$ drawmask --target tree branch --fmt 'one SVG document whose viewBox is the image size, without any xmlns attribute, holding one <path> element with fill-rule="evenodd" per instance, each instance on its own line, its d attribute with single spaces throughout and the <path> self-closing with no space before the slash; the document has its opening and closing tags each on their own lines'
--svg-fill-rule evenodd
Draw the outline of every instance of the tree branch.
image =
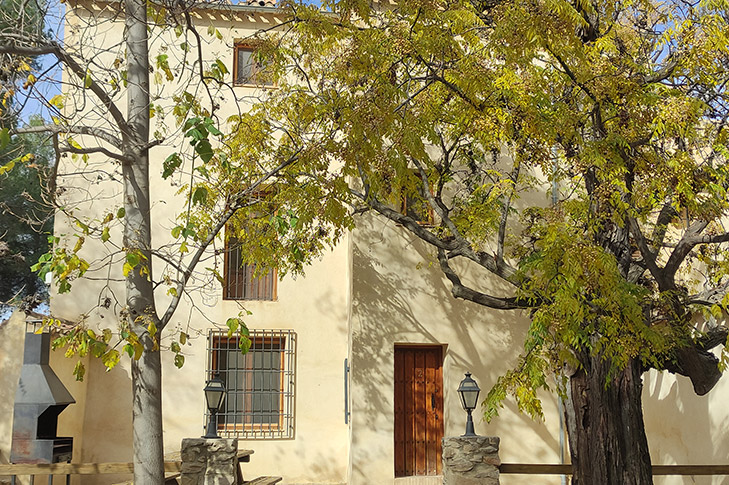
<svg viewBox="0 0 729 485">
<path fill-rule="evenodd" d="M 50 54 L 55 56 L 59 61 L 63 63 L 78 77 L 86 82 L 86 70 L 64 49 L 56 42 L 51 41 L 38 45 L 20 45 L 4 43 L 0 44 L 0 54 L 4 53 L 16 55 L 29 56 L 36 56 Z M 120 130 L 124 142 L 128 141 L 131 134 L 131 130 L 124 116 L 105 90 L 95 81 L 90 78 L 89 89 L 93 92 L 106 108 L 114 120 Z M 32 39 L 23 38 L 18 39 L 29 44 L 33 43 Z"/>
<path fill-rule="evenodd" d="M 122 150 L 122 143 L 120 139 L 107 131 L 96 127 L 80 126 L 68 126 L 43 124 L 41 125 L 27 126 L 13 129 L 12 134 L 41 133 L 58 134 L 62 133 L 88 135 L 101 139 L 109 143 L 118 149 Z"/>
<path fill-rule="evenodd" d="M 443 249 L 438 249 L 438 258 L 442 272 L 452 284 L 452 293 L 454 297 L 464 299 L 491 308 L 504 310 L 508 310 L 529 308 L 533 306 L 525 302 L 513 297 L 509 298 L 501 298 L 492 296 L 472 289 L 462 284 L 460 278 L 450 265 L 446 253 Z"/>
</svg>

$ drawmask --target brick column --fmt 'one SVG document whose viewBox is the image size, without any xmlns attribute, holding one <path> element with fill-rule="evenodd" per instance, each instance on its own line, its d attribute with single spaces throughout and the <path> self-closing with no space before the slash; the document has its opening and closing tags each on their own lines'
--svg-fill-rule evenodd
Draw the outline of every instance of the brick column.
<svg viewBox="0 0 729 485">
<path fill-rule="evenodd" d="M 237 485 L 237 469 L 238 465 L 237 454 L 238 444 L 236 439 L 220 439 L 188 438 L 182 440 L 181 453 L 181 485 Z"/>
<path fill-rule="evenodd" d="M 496 437 L 473 436 L 471 437 L 449 437 L 443 438 L 443 451 L 442 455 L 443 465 L 443 485 L 499 485 L 499 471 L 498 467 L 501 463 L 498 453 L 500 439 Z"/>
</svg>

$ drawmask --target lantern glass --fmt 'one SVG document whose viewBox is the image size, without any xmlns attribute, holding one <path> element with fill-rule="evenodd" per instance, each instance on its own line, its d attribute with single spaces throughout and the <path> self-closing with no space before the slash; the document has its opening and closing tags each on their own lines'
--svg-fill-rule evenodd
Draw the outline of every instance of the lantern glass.
<svg viewBox="0 0 729 485">
<path fill-rule="evenodd" d="M 464 378 L 461 382 L 457 391 L 459 395 L 463 409 L 466 410 L 472 410 L 476 408 L 480 391 L 479 387 L 475 380 L 472 379 L 470 373 L 466 373 Z"/>
<path fill-rule="evenodd" d="M 226 393 L 225 384 L 220 378 L 214 377 L 206 382 L 206 385 L 204 389 L 207 406 L 209 410 L 219 410 L 221 406 Z"/>
</svg>

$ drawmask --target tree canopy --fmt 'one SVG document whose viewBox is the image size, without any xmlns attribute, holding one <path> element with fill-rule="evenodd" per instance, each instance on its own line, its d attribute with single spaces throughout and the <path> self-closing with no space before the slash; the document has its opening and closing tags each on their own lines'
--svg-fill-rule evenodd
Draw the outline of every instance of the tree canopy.
<svg viewBox="0 0 729 485">
<path fill-rule="evenodd" d="M 433 257 L 452 286 L 453 295 L 494 309 L 527 311 L 532 320 L 517 367 L 499 380 L 486 401 L 486 416 L 493 417 L 507 394 L 512 394 L 522 410 L 538 417 L 542 412 L 536 392 L 557 377 L 557 389 L 566 400 L 577 483 L 650 483 L 650 466 L 640 407 L 640 373 L 651 367 L 687 375 L 700 395 L 711 390 L 728 360 L 725 346 L 718 359 L 710 350 L 726 342 L 727 330 L 721 325 L 727 300 L 726 230 L 728 174 L 726 169 L 729 63 L 727 2 L 605 2 L 596 0 L 406 1 L 380 6 L 357 0 L 328 3 L 330 14 L 300 4 L 292 8 L 295 27 L 271 40 L 271 70 L 280 88 L 263 104 L 242 118 L 274 127 L 264 157 L 317 145 L 322 149 L 307 153 L 321 161 L 311 180 L 337 189 L 342 204 L 392 220 L 432 246 Z M 485 280 L 464 283 L 463 269 L 475 265 L 504 280 L 513 291 L 498 294 Z M 404 199 L 433 213 L 433 224 L 424 224 L 417 212 L 401 211 Z M 612 453 L 611 441 L 636 443 Z"/>
</svg>

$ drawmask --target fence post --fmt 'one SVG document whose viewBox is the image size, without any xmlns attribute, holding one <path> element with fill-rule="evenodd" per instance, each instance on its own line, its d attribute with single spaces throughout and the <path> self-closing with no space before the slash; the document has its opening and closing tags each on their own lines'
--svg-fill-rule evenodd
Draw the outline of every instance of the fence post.
<svg viewBox="0 0 729 485">
<path fill-rule="evenodd" d="M 442 439 L 443 447 L 442 459 L 443 463 L 443 485 L 499 485 L 499 467 L 501 463 L 498 454 L 500 437 L 473 436 L 460 436 L 458 437 L 446 437 Z"/>
<path fill-rule="evenodd" d="M 237 452 L 238 446 L 237 439 L 218 439 L 188 438 L 182 440 L 181 453 L 181 485 L 237 485 L 237 471 L 238 467 Z"/>
</svg>

